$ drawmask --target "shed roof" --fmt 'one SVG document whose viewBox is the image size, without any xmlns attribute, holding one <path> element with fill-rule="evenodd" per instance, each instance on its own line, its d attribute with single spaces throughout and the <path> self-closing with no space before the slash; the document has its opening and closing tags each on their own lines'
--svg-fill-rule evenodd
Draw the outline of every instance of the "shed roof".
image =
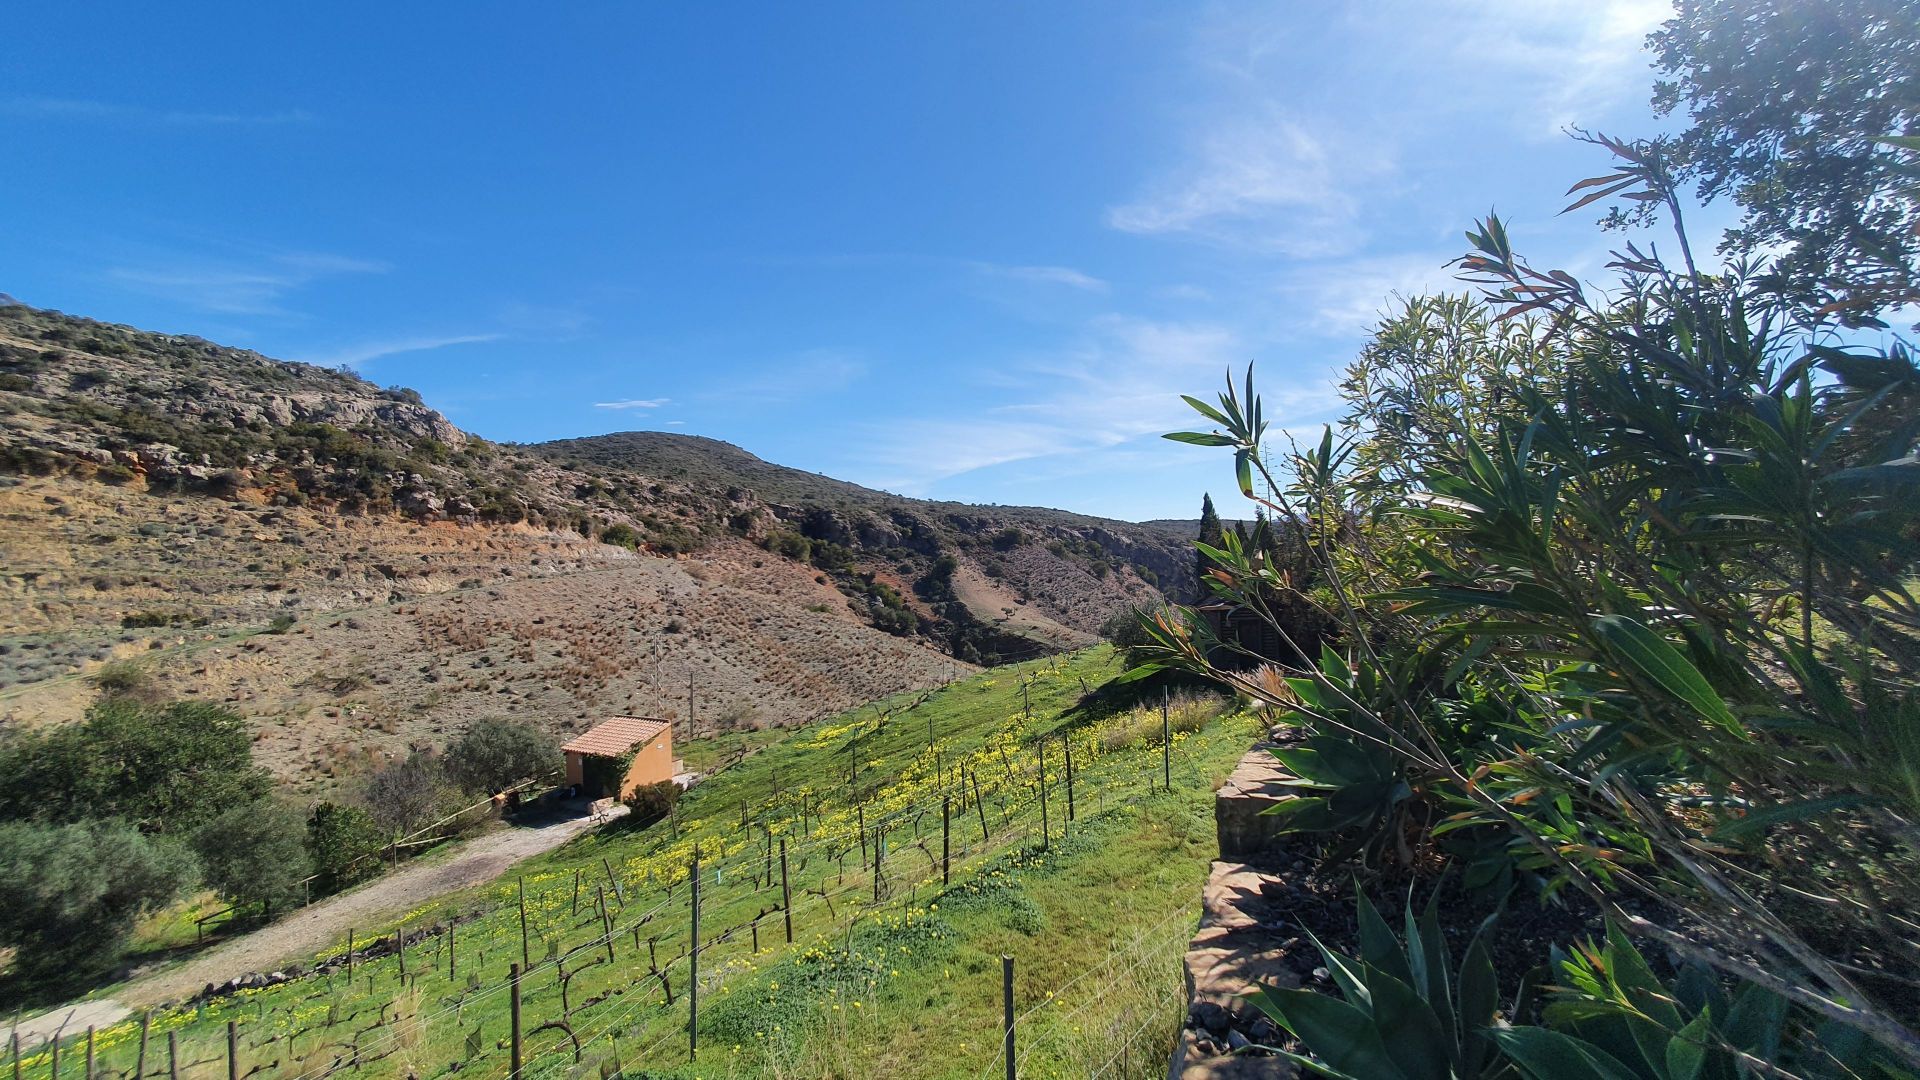
<svg viewBox="0 0 1920 1080">
<path fill-rule="evenodd" d="M 671 725 L 666 721 L 646 718 L 621 716 L 610 718 L 562 745 L 562 751 L 591 756 L 617 756 L 669 729 Z"/>
</svg>

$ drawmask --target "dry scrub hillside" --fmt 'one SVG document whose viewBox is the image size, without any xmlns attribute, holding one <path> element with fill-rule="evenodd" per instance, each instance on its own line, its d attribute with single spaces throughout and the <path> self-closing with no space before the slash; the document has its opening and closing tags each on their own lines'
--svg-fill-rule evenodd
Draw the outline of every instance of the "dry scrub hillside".
<svg viewBox="0 0 1920 1080">
<path fill-rule="evenodd" d="M 0 547 L 7 569 L 0 619 L 0 725 L 73 720 L 95 694 L 86 676 L 126 671 L 157 693 L 224 702 L 256 723 L 257 758 L 288 780 L 324 782 L 375 758 L 442 743 L 476 717 L 508 714 L 571 732 L 610 712 L 641 711 L 684 721 L 690 680 L 698 730 L 802 722 L 904 689 L 934 685 L 970 668 L 916 642 L 874 630 L 810 570 L 737 540 L 714 543 L 694 559 L 643 555 L 562 532 L 353 518 L 49 479 L 26 479 L 0 489 Z"/>
<path fill-rule="evenodd" d="M 716 440 L 654 432 L 633 432 L 528 446 L 498 445 L 459 430 L 405 387 L 380 388 L 351 373 L 280 361 L 189 337 L 156 334 L 17 305 L 0 307 L 0 475 L 62 476 L 143 491 L 191 493 L 241 503 L 385 519 L 519 527 L 564 532 L 658 554 L 694 553 L 722 539 L 741 538 L 825 574 L 871 624 L 972 661 L 1016 658 L 1033 650 L 1020 627 L 1064 626 L 1067 634 L 1043 633 L 1047 644 L 1084 643 L 1115 610 L 1192 588 L 1188 533 L 1032 507 L 983 507 L 903 498 L 773 464 Z M 950 579 L 964 566 L 988 580 L 958 599 Z M 1007 619 L 1004 608 L 1034 608 Z"/>
<path fill-rule="evenodd" d="M 430 744 L 479 715 L 521 714 L 562 730 L 619 709 L 683 716 L 689 675 L 701 724 L 790 724 L 950 676 L 955 670 L 1088 643 L 1113 613 L 1191 588 L 1187 539 L 1163 529 L 1036 508 L 972 506 L 907 499 L 771 464 L 723 442 L 661 433 L 629 433 L 531 446 L 500 445 L 459 430 L 409 390 L 208 343 L 13 305 L 0 307 L 0 724 L 60 723 L 80 715 L 102 673 L 159 692 L 225 700 L 260 723 L 261 752 L 283 776 L 326 779 L 365 755 Z"/>
</svg>

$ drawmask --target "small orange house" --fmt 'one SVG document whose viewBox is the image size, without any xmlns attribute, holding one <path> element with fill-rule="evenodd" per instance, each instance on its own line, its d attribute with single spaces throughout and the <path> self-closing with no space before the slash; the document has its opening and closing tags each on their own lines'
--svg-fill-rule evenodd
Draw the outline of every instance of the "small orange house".
<svg viewBox="0 0 1920 1080">
<path fill-rule="evenodd" d="M 580 785 L 584 794 L 592 798 L 624 798 L 641 786 L 673 780 L 682 769 L 672 753 L 670 722 L 640 717 L 612 717 L 562 745 L 568 784 Z M 612 775 L 620 761 L 632 755 L 613 791 Z"/>
</svg>

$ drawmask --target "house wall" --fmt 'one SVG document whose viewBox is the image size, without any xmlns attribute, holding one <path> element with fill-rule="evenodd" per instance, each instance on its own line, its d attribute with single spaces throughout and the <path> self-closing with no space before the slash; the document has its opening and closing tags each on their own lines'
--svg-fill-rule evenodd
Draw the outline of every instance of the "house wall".
<svg viewBox="0 0 1920 1080">
<path fill-rule="evenodd" d="M 565 752 L 565 762 L 566 782 L 570 785 L 580 785 L 584 783 L 584 766 L 583 755 L 575 752 Z"/>
<path fill-rule="evenodd" d="M 619 793 L 623 799 L 637 788 L 654 783 L 671 781 L 674 775 L 674 765 L 671 742 L 671 730 L 667 728 L 643 745 L 637 748 Z"/>
</svg>

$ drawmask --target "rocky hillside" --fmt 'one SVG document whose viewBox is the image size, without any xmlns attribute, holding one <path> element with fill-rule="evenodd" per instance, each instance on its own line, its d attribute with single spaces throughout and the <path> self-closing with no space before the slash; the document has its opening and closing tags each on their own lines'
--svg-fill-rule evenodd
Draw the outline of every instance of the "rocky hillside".
<svg viewBox="0 0 1920 1080">
<path fill-rule="evenodd" d="M 686 716 L 689 683 L 702 725 L 751 726 L 799 722 L 901 689 L 936 683 L 969 666 L 1086 642 L 1115 611 L 1185 585 L 1187 541 L 1169 530 L 1032 508 L 990 508 L 910 500 L 767 463 L 723 442 L 636 432 L 532 446 L 499 445 L 460 431 L 408 389 L 382 389 L 354 375 L 18 306 L 0 310 L 0 723 L 39 723 L 77 716 L 103 673 L 168 692 L 223 699 L 257 719 L 263 751 L 287 777 L 324 778 L 365 757 L 429 744 L 481 714 L 529 714 L 565 731 L 613 709 Z"/>
</svg>

